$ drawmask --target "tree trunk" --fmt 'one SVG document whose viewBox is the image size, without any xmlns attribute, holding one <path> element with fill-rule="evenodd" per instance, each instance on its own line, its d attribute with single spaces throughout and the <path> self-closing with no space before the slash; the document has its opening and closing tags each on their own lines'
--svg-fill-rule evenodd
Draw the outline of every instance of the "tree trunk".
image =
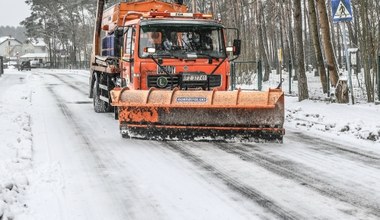
<svg viewBox="0 0 380 220">
<path fill-rule="evenodd" d="M 296 52 L 296 60 L 298 60 L 297 70 L 296 73 L 298 76 L 298 97 L 299 101 L 301 101 L 309 98 L 308 92 L 308 88 L 307 79 L 305 71 L 305 59 L 303 47 L 303 43 L 302 34 L 303 36 L 302 27 L 302 17 L 301 0 L 294 0 L 294 12 L 295 30 Z"/>
<path fill-rule="evenodd" d="M 327 81 L 326 70 L 324 67 L 323 57 L 318 32 L 319 34 L 318 29 L 317 17 L 315 8 L 315 4 L 314 0 L 308 0 L 309 6 L 310 29 L 310 30 L 313 42 L 313 45 L 315 53 L 317 65 L 317 72 L 319 73 L 320 79 L 322 85 L 323 93 L 327 94 L 328 90 L 328 86 Z"/>
<path fill-rule="evenodd" d="M 372 81 L 370 71 L 370 59 L 369 36 L 370 34 L 368 28 L 368 19 L 367 21 L 368 16 L 367 12 L 368 8 L 368 0 L 364 0 L 360 3 L 362 3 L 360 13 L 361 20 L 362 26 L 362 45 L 363 51 L 362 51 L 364 59 L 363 58 L 364 66 L 364 74 L 365 84 L 367 96 L 367 100 L 368 102 L 372 102 L 374 101 Z"/>
<path fill-rule="evenodd" d="M 264 45 L 263 31 L 262 26 L 262 9 L 263 9 L 261 0 L 257 0 L 257 18 L 258 36 L 258 41 L 260 54 L 260 58 L 261 58 L 265 68 L 264 82 L 269 80 L 269 74 L 270 68 L 268 68 L 269 64 L 268 65 L 268 60 Z"/>
<path fill-rule="evenodd" d="M 192 0 L 192 7 L 193 13 L 194 13 L 198 12 L 196 10 L 196 0 Z"/>
<path fill-rule="evenodd" d="M 290 20 L 288 23 L 288 36 L 290 52 L 292 65 L 296 70 L 298 63 L 294 61 L 296 61 L 295 54 L 295 47 L 293 39 L 293 30 L 291 18 L 293 17 L 292 8 L 292 0 L 289 0 L 289 2 L 287 6 L 287 12 L 288 12 L 287 16 Z M 296 73 L 293 78 L 294 80 L 298 80 L 297 75 Z"/>
<path fill-rule="evenodd" d="M 316 0 L 319 13 L 319 17 L 321 33 L 322 36 L 326 62 L 330 73 L 330 80 L 332 85 L 335 87 L 339 79 L 336 62 L 335 61 L 334 53 L 331 39 L 330 34 L 330 27 L 328 18 L 326 5 L 324 0 Z"/>
</svg>

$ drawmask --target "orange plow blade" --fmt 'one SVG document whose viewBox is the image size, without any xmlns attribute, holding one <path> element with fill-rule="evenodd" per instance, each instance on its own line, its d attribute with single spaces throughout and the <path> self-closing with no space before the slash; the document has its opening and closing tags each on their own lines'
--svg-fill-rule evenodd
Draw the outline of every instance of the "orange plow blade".
<svg viewBox="0 0 380 220">
<path fill-rule="evenodd" d="M 271 89 L 266 92 L 236 90 L 238 91 L 202 91 L 164 90 L 152 89 L 148 91 L 140 90 L 119 89 L 111 90 L 112 105 L 118 107 L 120 127 L 123 137 L 134 137 L 148 139 L 171 140 L 274 140 L 282 141 L 284 133 L 283 125 L 284 121 L 284 95 L 281 89 Z"/>
</svg>

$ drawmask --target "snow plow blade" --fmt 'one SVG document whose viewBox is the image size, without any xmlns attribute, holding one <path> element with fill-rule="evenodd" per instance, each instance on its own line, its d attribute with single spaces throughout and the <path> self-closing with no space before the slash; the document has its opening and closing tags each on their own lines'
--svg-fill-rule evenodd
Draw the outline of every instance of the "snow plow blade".
<svg viewBox="0 0 380 220">
<path fill-rule="evenodd" d="M 124 137 L 130 137 L 147 139 L 168 140 L 228 140 L 281 141 L 285 132 L 283 128 L 284 118 L 284 95 L 281 89 L 271 89 L 266 92 L 236 90 L 238 91 L 203 91 L 165 90 L 152 89 L 148 90 L 132 90 L 117 88 L 111 91 L 112 105 L 118 107 L 118 115 L 120 126 L 120 131 Z"/>
</svg>

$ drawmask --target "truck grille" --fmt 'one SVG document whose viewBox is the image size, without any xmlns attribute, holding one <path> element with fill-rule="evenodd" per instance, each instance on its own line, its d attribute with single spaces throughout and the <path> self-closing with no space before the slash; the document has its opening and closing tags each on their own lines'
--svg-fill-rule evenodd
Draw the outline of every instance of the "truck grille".
<svg viewBox="0 0 380 220">
<path fill-rule="evenodd" d="M 221 86 L 221 83 L 222 79 L 221 75 L 210 75 L 209 77 L 210 83 L 210 87 L 217 87 Z"/>
<path fill-rule="evenodd" d="M 169 88 L 172 86 L 174 87 L 178 87 L 179 83 L 179 77 L 178 75 L 174 75 L 172 78 L 166 75 L 149 75 L 148 78 L 148 85 L 149 89 L 151 87 L 161 88 L 163 87 L 158 86 L 157 82 L 159 77 L 163 77 L 166 78 L 167 82 L 167 86 L 163 88 Z"/>
<path fill-rule="evenodd" d="M 181 78 L 183 77 L 180 75 L 173 75 L 173 77 L 172 78 L 166 75 L 150 75 L 147 77 L 148 81 L 148 87 L 165 88 L 175 87 L 186 88 L 200 88 L 198 87 L 204 88 L 208 87 L 208 86 L 207 82 L 201 81 L 190 81 L 182 82 Z M 209 84 L 210 88 L 218 87 L 221 86 L 221 82 L 222 78 L 221 75 L 208 75 Z M 167 85 L 164 87 L 158 85 L 158 80 L 161 76 L 167 80 Z"/>
</svg>

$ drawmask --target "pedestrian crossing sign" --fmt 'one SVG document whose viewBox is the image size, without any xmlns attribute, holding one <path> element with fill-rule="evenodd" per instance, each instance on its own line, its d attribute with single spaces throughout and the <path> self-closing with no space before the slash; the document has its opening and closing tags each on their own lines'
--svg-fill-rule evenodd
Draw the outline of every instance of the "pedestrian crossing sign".
<svg viewBox="0 0 380 220">
<path fill-rule="evenodd" d="M 332 9 L 333 21 L 336 22 L 352 21 L 353 16 L 352 13 L 352 9 L 350 0 L 332 0 Z"/>
</svg>

